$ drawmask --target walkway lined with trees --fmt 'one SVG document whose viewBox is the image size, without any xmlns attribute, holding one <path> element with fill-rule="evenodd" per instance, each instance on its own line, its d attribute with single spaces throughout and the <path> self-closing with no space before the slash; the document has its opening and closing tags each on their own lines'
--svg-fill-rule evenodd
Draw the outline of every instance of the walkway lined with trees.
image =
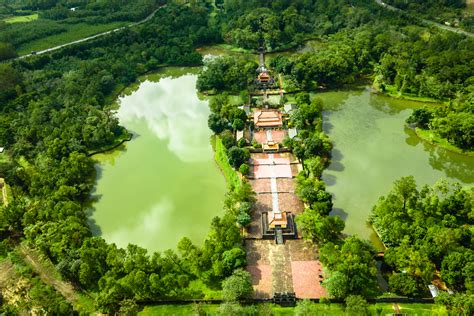
<svg viewBox="0 0 474 316">
<path fill-rule="evenodd" d="M 280 110 L 285 105 L 283 92 L 279 98 L 281 103 L 271 104 L 266 96 L 267 89 L 272 89 L 273 80 L 265 63 L 264 53 L 260 52 L 260 64 L 257 70 L 259 74 L 256 78 L 254 95 L 251 99 L 251 104 L 246 105 L 251 111 L 248 117 L 253 120 L 253 124 L 245 123 L 249 128 L 248 138 L 242 138 L 248 143 L 253 143 L 255 148 L 250 151 L 250 164 L 249 179 L 253 189 L 256 193 L 256 202 L 252 212 L 252 220 L 248 228 L 248 235 L 252 237 L 245 241 L 247 253 L 247 269 L 251 274 L 256 298 L 273 298 L 286 293 L 295 293 L 297 298 L 319 298 L 327 295 L 326 291 L 321 285 L 323 280 L 322 266 L 317 257 L 317 249 L 308 241 L 304 241 L 301 234 L 297 230 L 294 221 L 297 216 L 303 212 L 303 204 L 295 192 L 296 184 L 295 177 L 303 170 L 302 165 L 289 148 L 283 145 L 285 140 L 289 140 L 288 133 L 289 116 Z M 273 131 L 278 136 L 273 138 Z"/>
</svg>

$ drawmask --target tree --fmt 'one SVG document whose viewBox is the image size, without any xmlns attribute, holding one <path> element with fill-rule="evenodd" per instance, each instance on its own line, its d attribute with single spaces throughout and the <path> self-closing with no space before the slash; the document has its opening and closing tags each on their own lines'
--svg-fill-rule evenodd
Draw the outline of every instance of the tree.
<svg viewBox="0 0 474 316">
<path fill-rule="evenodd" d="M 320 178 L 325 168 L 324 163 L 323 163 L 321 158 L 317 156 L 308 159 L 305 161 L 305 165 L 306 169 L 313 177 Z"/>
<path fill-rule="evenodd" d="M 242 267 L 245 266 L 246 262 L 246 252 L 241 248 L 235 247 L 231 249 L 224 252 L 223 251 L 222 258 L 222 264 L 224 271 L 225 274 L 228 275 L 234 270 Z"/>
<path fill-rule="evenodd" d="M 226 131 L 221 134 L 222 142 L 222 143 L 226 149 L 228 149 L 236 145 L 236 143 L 234 135 L 230 131 Z"/>
<path fill-rule="evenodd" d="M 441 276 L 443 280 L 447 283 L 448 287 L 460 291 L 466 290 L 466 287 L 471 287 L 472 290 L 472 284 L 474 277 L 471 273 L 473 272 L 474 268 L 474 251 L 466 249 L 463 253 L 457 252 L 452 252 L 443 258 L 441 268 Z"/>
<path fill-rule="evenodd" d="M 368 304 L 367 302 L 362 296 L 358 295 L 351 295 L 347 297 L 345 301 L 346 305 L 346 312 L 350 315 L 359 315 L 363 316 L 368 314 Z"/>
<path fill-rule="evenodd" d="M 219 116 L 219 115 L 212 113 L 209 116 L 208 121 L 208 125 L 211 130 L 215 133 L 218 134 L 224 131 L 228 126 L 228 122 L 224 119 Z"/>
<path fill-rule="evenodd" d="M 136 300 L 130 299 L 125 299 L 121 302 L 120 303 L 120 307 L 118 313 L 119 315 L 130 316 L 134 316 L 139 314 L 137 313 L 141 310 L 135 301 Z"/>
<path fill-rule="evenodd" d="M 337 241 L 340 237 L 340 235 L 345 226 L 344 221 L 340 217 L 336 216 L 323 216 L 318 212 L 311 209 L 306 209 L 303 214 L 299 215 L 296 219 L 296 222 L 303 235 L 303 237 L 319 243 L 323 243 L 329 241 Z"/>
<path fill-rule="evenodd" d="M 390 291 L 401 295 L 410 297 L 422 295 L 422 290 L 419 285 L 420 283 L 416 278 L 407 273 L 394 273 L 389 277 L 389 281 Z"/>
<path fill-rule="evenodd" d="M 354 236 L 351 236 L 345 240 L 342 247 L 330 242 L 322 246 L 320 250 L 320 257 L 321 261 L 331 272 L 330 276 L 324 283 L 331 295 L 337 298 L 345 298 L 347 294 L 358 295 L 365 295 L 363 296 L 374 295 L 378 287 L 376 279 L 376 269 L 372 254 L 373 250 L 370 245 Z"/>
<path fill-rule="evenodd" d="M 409 124 L 413 124 L 417 127 L 419 127 L 423 129 L 427 129 L 431 120 L 433 117 L 433 113 L 429 110 L 426 108 L 422 108 L 420 109 L 415 109 L 408 119 L 405 121 Z"/>
<path fill-rule="evenodd" d="M 234 120 L 232 124 L 232 128 L 237 131 L 242 131 L 245 127 L 245 122 L 238 118 Z"/>
<path fill-rule="evenodd" d="M 250 155 L 247 149 L 244 149 L 234 146 L 228 150 L 228 158 L 230 165 L 237 169 L 244 163 L 249 160 L 250 156 Z"/>
<path fill-rule="evenodd" d="M 417 193 L 416 188 L 417 188 L 415 180 L 413 176 L 407 176 L 395 181 L 394 184 L 394 189 L 395 193 L 399 195 L 402 198 L 403 202 L 403 208 L 405 211 L 406 207 L 407 200 L 415 194 Z"/>
<path fill-rule="evenodd" d="M 252 218 L 251 217 L 248 213 L 242 212 L 240 212 L 237 218 L 237 223 L 242 227 L 246 227 L 252 222 Z"/>
<path fill-rule="evenodd" d="M 239 172 L 243 175 L 248 175 L 250 170 L 250 168 L 248 164 L 244 163 L 239 167 Z"/>
<path fill-rule="evenodd" d="M 225 301 L 230 302 L 235 302 L 242 299 L 248 298 L 252 295 L 253 291 L 251 277 L 249 273 L 241 269 L 236 269 L 230 277 L 226 278 L 222 283 L 222 296 Z"/>
<path fill-rule="evenodd" d="M 7 43 L 4 43 L 0 42 L 0 61 L 8 59 L 14 58 L 18 55 L 17 54 L 14 48 L 11 44 Z"/>
<path fill-rule="evenodd" d="M 17 95 L 17 87 L 21 86 L 22 80 L 20 73 L 9 64 L 0 64 L 0 101 L 4 101 Z"/>
<path fill-rule="evenodd" d="M 323 282 L 323 284 L 326 288 L 331 296 L 337 298 L 345 298 L 350 292 L 349 277 L 345 274 L 336 270 L 335 272 L 331 273 L 331 277 Z"/>
</svg>

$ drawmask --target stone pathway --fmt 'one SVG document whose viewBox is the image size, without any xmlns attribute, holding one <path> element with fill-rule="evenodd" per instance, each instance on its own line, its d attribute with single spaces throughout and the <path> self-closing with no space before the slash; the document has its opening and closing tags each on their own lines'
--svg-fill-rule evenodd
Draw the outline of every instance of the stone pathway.
<svg viewBox="0 0 474 316">
<path fill-rule="evenodd" d="M 292 269 L 291 262 L 291 255 L 289 251 L 289 247 L 285 245 L 280 245 L 272 244 L 270 250 L 270 264 L 272 268 L 272 294 L 284 292 L 294 292 L 293 287 Z"/>
</svg>

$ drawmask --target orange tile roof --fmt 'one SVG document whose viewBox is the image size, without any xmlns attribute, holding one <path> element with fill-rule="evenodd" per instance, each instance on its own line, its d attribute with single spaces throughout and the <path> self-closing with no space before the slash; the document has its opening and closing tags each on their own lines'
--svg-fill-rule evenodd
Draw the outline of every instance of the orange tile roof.
<svg viewBox="0 0 474 316">
<path fill-rule="evenodd" d="M 279 110 L 259 109 L 261 110 L 256 110 L 254 113 L 254 122 L 256 127 L 277 127 L 282 126 L 282 116 Z"/>
<path fill-rule="evenodd" d="M 287 226 L 287 216 L 286 212 L 282 212 L 284 213 L 274 213 L 273 219 L 270 221 L 269 226 L 270 228 L 274 228 L 277 226 L 281 226 L 279 227 L 286 228 Z"/>
</svg>

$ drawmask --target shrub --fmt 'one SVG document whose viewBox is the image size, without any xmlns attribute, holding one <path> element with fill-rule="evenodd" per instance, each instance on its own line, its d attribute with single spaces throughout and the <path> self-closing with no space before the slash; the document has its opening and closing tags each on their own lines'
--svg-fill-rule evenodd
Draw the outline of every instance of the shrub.
<svg viewBox="0 0 474 316">
<path fill-rule="evenodd" d="M 249 173 L 249 169 L 250 171 L 249 165 L 245 163 L 243 163 L 239 168 L 240 173 L 242 173 L 242 175 L 248 175 Z"/>
<path fill-rule="evenodd" d="M 253 293 L 253 289 L 250 275 L 248 272 L 241 269 L 236 269 L 232 275 L 224 280 L 222 284 L 222 296 L 225 301 L 230 302 L 234 302 L 245 298 L 249 298 Z"/>
</svg>

